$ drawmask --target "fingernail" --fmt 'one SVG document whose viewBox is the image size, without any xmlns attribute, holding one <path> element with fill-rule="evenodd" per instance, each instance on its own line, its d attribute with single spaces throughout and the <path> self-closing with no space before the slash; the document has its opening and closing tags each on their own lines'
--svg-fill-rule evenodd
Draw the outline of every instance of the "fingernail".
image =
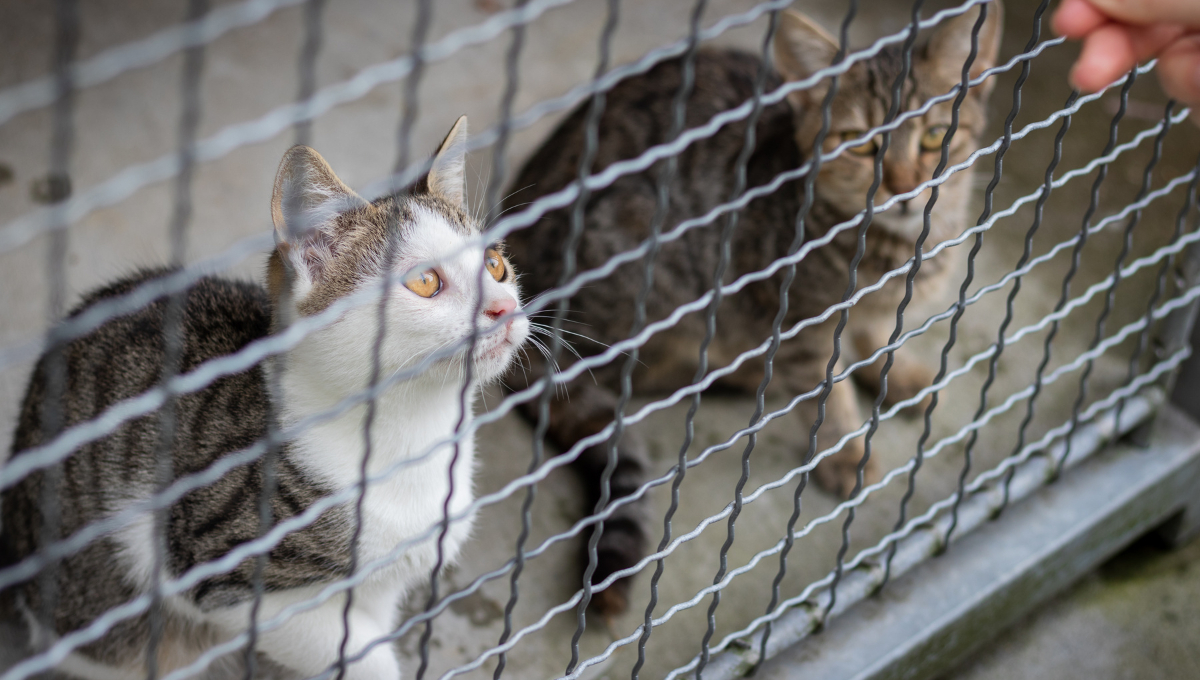
<svg viewBox="0 0 1200 680">
<path fill-rule="evenodd" d="M 1077 62 L 1071 69 L 1068 78 L 1071 87 L 1077 90 L 1086 91 L 1086 89 L 1080 85 L 1078 79 L 1079 63 Z"/>
</svg>

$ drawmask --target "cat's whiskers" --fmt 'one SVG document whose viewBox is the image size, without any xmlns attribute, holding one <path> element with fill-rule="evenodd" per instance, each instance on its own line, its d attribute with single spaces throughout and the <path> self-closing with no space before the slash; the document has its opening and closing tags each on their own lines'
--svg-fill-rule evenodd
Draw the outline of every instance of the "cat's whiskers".
<svg viewBox="0 0 1200 680">
<path fill-rule="evenodd" d="M 528 372 L 526 363 L 529 359 L 527 352 L 523 345 L 518 351 L 515 357 L 516 359 L 516 364 L 520 369 L 525 383 L 528 384 Z"/>
<path fill-rule="evenodd" d="M 556 360 L 553 359 L 550 351 L 541 340 L 535 338 L 531 335 L 529 339 L 530 343 L 543 355 L 547 363 L 554 373 L 561 370 Z M 556 397 L 569 399 L 565 384 L 559 383 L 554 383 Z M 529 379 L 526 379 L 527 384 Z"/>
<path fill-rule="evenodd" d="M 498 200 L 494 205 L 489 208 L 486 218 L 480 221 L 484 224 L 488 224 L 493 220 L 501 216 L 506 212 L 515 208 L 530 204 L 528 202 L 513 206 L 492 217 L 491 213 L 500 206 L 510 197 L 535 185 L 531 184 L 521 188 L 516 189 Z"/>
<path fill-rule="evenodd" d="M 486 399 L 484 386 L 481 382 L 477 387 L 479 391 L 479 401 L 483 404 L 484 412 L 490 412 Z M 507 389 L 507 385 L 505 385 L 502 379 L 498 381 L 501 386 Z"/>
<path fill-rule="evenodd" d="M 482 224 L 486 224 L 486 221 L 480 218 L 479 212 L 483 205 L 487 191 L 486 189 L 490 183 L 491 171 L 490 164 L 487 169 L 487 177 L 484 178 L 477 167 L 475 171 L 476 177 L 479 182 L 479 190 L 476 194 L 475 198 L 475 202 L 470 208 L 470 214 L 478 221 Z"/>
<path fill-rule="evenodd" d="M 554 370 L 558 372 L 559 368 L 558 362 L 553 359 L 549 350 L 545 344 L 540 340 L 530 335 L 529 343 L 539 351 Z"/>
<path fill-rule="evenodd" d="M 554 372 L 560 372 L 561 370 L 557 360 L 553 359 L 550 351 L 540 339 L 535 338 L 531 335 L 529 339 L 534 345 L 543 355 L 552 368 Z M 565 383 L 555 383 L 555 393 L 558 398 L 565 398 L 569 403 L 569 394 Z M 572 346 L 567 343 L 561 343 L 561 346 L 566 348 L 575 356 L 579 359 L 583 358 Z M 594 373 L 588 368 L 588 374 L 595 380 Z M 549 334 L 544 328 L 540 328 L 536 331 Z M 532 323 L 530 329 L 534 331 Z"/>
<path fill-rule="evenodd" d="M 547 360 L 552 362 L 556 371 L 559 369 L 557 361 L 551 361 L 551 353 L 545 343 L 539 339 L 537 341 L 543 354 Z M 577 349 L 570 344 L 565 342 L 560 342 L 560 347 L 564 348 L 579 360 L 584 359 Z M 539 333 L 548 337 L 553 337 L 553 333 L 549 330 L 541 327 L 535 328 L 531 323 L 531 333 Z M 531 340 L 533 339 L 531 334 Z"/>
<path fill-rule="evenodd" d="M 553 329 L 547 326 L 530 321 L 530 327 L 531 333 L 540 333 L 549 337 L 554 337 Z M 566 330 L 561 328 L 558 330 L 562 333 L 579 337 L 607 348 L 610 346 L 602 342 L 576 332 Z M 567 342 L 560 342 L 560 346 L 564 347 L 579 360 L 583 358 L 576 348 Z M 549 351 L 545 349 L 542 353 L 546 355 L 548 361 L 550 360 Z M 588 374 L 595 380 L 595 374 L 589 369 Z M 554 362 L 555 371 L 559 370 L 557 362 Z M 560 386 L 560 388 L 565 390 L 565 386 Z M 531 334 L 531 341 L 533 337 Z"/>
<path fill-rule="evenodd" d="M 530 319 L 542 319 L 553 320 L 557 312 L 542 311 L 525 315 Z M 564 310 L 564 321 L 571 315 L 582 315 L 582 311 L 571 309 Z M 571 319 L 572 323 L 583 326 L 591 327 L 592 324 L 577 320 Z"/>
<path fill-rule="evenodd" d="M 610 345 L 580 333 L 559 328 L 558 332 L 567 335 L 571 335 L 596 344 L 607 349 Z M 532 332 L 538 332 L 549 337 L 553 337 L 554 333 L 552 328 L 543 324 L 536 324 L 531 321 L 530 326 Z M 582 358 L 574 347 L 568 343 L 564 342 L 561 344 L 578 357 Z"/>
<path fill-rule="evenodd" d="M 513 210 L 532 204 L 532 202 L 526 202 L 513 205 L 509 207 L 492 217 L 489 216 L 488 220 L 494 220 Z"/>
</svg>

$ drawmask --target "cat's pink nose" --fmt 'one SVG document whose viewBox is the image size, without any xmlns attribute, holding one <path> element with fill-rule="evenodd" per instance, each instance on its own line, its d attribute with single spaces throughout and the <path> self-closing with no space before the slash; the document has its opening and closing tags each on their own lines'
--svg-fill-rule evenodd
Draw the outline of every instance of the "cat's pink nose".
<svg viewBox="0 0 1200 680">
<path fill-rule="evenodd" d="M 516 309 L 516 301 L 510 295 L 490 301 L 484 310 L 484 314 L 490 319 L 494 321 L 506 314 L 510 313 Z"/>
</svg>

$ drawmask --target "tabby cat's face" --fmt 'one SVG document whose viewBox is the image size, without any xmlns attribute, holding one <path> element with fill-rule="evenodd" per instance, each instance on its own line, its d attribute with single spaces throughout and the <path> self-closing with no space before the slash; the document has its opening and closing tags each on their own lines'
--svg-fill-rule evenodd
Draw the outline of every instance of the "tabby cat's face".
<svg viewBox="0 0 1200 680">
<path fill-rule="evenodd" d="M 923 227 L 923 211 L 932 189 L 916 189 L 931 178 L 939 163 L 952 119 L 952 100 L 936 104 L 923 114 L 906 120 L 891 134 L 882 163 L 881 182 L 874 199 L 877 206 L 897 195 L 903 197 L 889 210 L 874 216 L 874 223 L 902 237 L 913 239 Z M 856 64 L 840 78 L 831 109 L 830 126 L 823 148 L 827 154 L 843 143 L 863 139 L 866 131 L 884 124 L 892 99 L 892 89 L 903 68 L 900 46 L 891 46 L 870 59 Z M 901 88 L 901 111 L 915 110 L 932 97 L 944 95 L 960 82 L 962 68 L 971 46 L 971 31 L 978 15 L 971 11 L 939 26 L 924 47 L 915 50 L 909 74 Z M 874 161 L 884 141 L 882 134 L 853 145 L 822 165 L 816 186 L 819 199 L 846 219 L 865 209 L 865 198 L 874 179 Z M 831 62 L 837 45 L 813 23 L 792 13 L 792 19 L 783 23 L 776 51 L 782 73 L 791 80 L 801 79 Z M 961 162 L 978 148 L 978 139 L 986 124 L 986 102 L 991 80 L 972 89 L 961 105 L 956 133 L 949 138 L 947 166 Z M 808 158 L 821 124 L 820 105 L 828 90 L 828 80 L 814 89 L 797 93 L 791 100 L 797 116 L 797 142 Z M 970 172 L 957 172 L 941 185 L 934 215 L 935 220 L 962 222 L 971 192 Z M 989 15 L 979 34 L 979 49 L 970 71 L 973 78 L 994 64 L 999 41 L 1001 8 L 996 0 L 989 4 Z"/>
<path fill-rule="evenodd" d="M 308 370 L 350 390 L 361 386 L 372 372 L 381 309 L 378 297 L 386 274 L 394 280 L 383 301 L 385 332 L 378 348 L 382 378 L 411 367 L 420 370 L 415 382 L 456 389 L 470 360 L 473 380 L 487 382 L 502 375 L 529 334 L 529 320 L 521 314 L 516 277 L 499 244 L 480 245 L 480 225 L 462 209 L 462 141 L 455 142 L 456 125 L 436 158 L 428 177 L 408 192 L 368 203 L 342 184 L 314 150 L 297 146 L 284 157 L 276 187 L 277 250 L 270 267 L 271 290 L 278 301 L 281 288 L 290 284 L 290 297 L 295 313 L 302 317 L 316 315 L 349 296 L 371 298 L 368 302 L 351 306 L 332 323 L 309 335 L 300 354 L 313 364 Z M 474 348 L 467 348 L 474 332 Z"/>
</svg>

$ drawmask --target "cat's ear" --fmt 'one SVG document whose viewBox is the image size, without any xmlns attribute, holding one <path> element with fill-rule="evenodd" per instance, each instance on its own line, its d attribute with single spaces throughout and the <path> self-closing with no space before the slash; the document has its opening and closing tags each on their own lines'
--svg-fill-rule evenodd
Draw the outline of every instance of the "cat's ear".
<svg viewBox="0 0 1200 680">
<path fill-rule="evenodd" d="M 337 251 L 337 221 L 339 216 L 348 211 L 368 206 L 368 202 L 359 196 L 339 179 L 321 155 L 309 147 L 300 145 L 293 147 L 286 152 L 277 171 L 273 192 L 271 210 L 277 249 L 285 262 L 296 271 L 302 271 L 311 279 L 317 277 Z"/>
<path fill-rule="evenodd" d="M 940 25 L 933 34 L 926 50 L 926 57 L 929 63 L 934 64 L 943 78 L 952 83 L 960 83 L 962 67 L 970 53 L 974 26 L 985 5 L 980 5 L 979 11 L 968 11 Z M 1003 26 L 1003 7 L 1000 0 L 992 0 L 986 4 L 987 16 L 979 30 L 977 54 L 971 66 L 970 73 L 972 79 L 979 77 L 984 71 L 995 66 L 998 56 Z M 971 89 L 972 93 L 985 100 L 994 84 L 994 78 L 989 78 L 980 85 Z"/>
<path fill-rule="evenodd" d="M 775 40 L 774 49 L 776 68 L 787 81 L 798 81 L 809 77 L 815 72 L 831 65 L 839 49 L 838 42 L 820 26 L 805 15 L 794 10 L 786 10 L 780 16 L 780 22 Z M 823 81 L 812 88 L 794 94 L 805 100 L 823 96 L 827 86 Z"/>
<path fill-rule="evenodd" d="M 459 117 L 442 142 L 432 160 L 430 169 L 421 188 L 444 199 L 459 208 L 465 208 L 465 170 L 468 118 L 464 115 Z"/>
</svg>

